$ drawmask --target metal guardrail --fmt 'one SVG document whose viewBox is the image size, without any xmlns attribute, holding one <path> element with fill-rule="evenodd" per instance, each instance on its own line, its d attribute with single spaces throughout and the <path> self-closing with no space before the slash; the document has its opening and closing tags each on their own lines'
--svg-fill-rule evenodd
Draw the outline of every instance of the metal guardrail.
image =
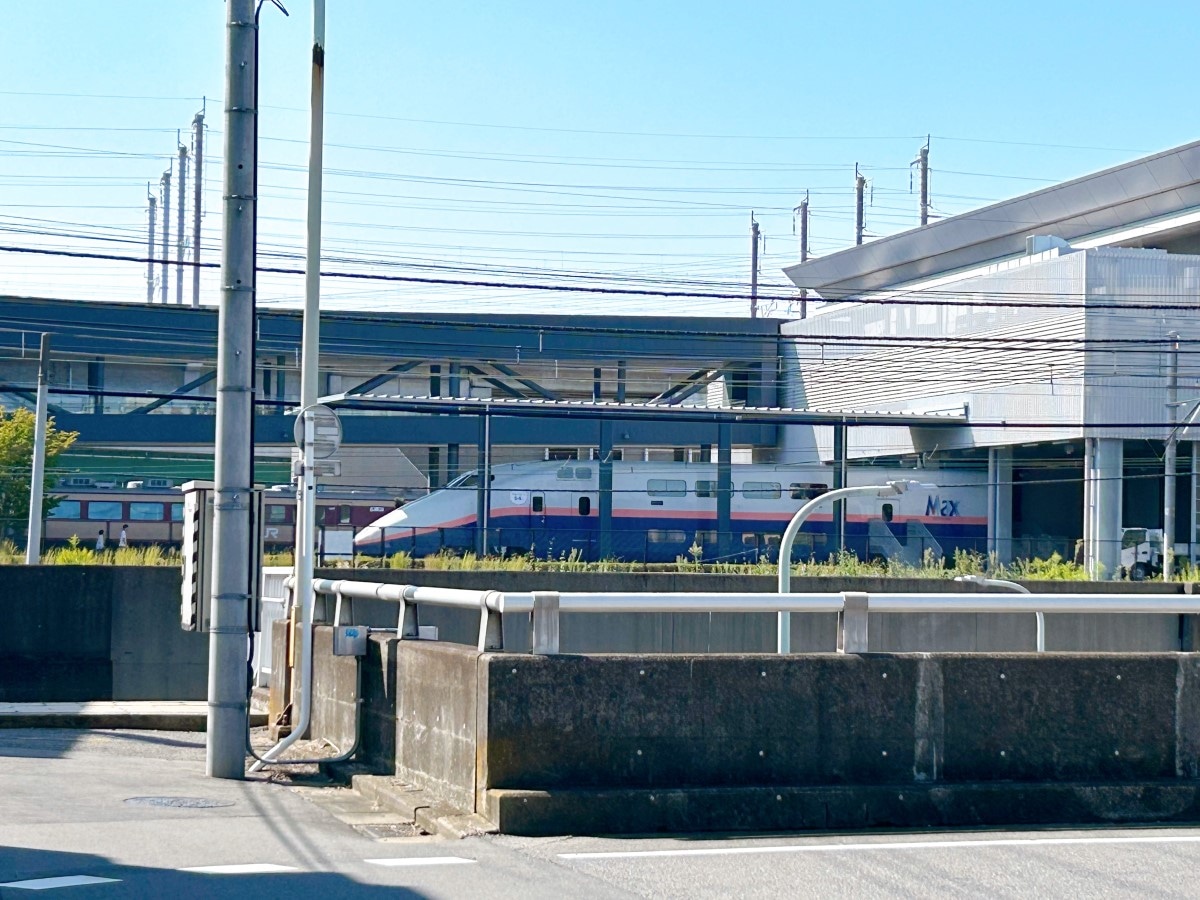
<svg viewBox="0 0 1200 900">
<path fill-rule="evenodd" d="M 342 598 L 380 599 L 399 603 L 396 633 L 402 639 L 416 639 L 419 634 L 418 609 L 422 604 L 479 611 L 479 651 L 503 651 L 503 615 L 531 615 L 532 652 L 536 655 L 559 653 L 559 618 L 561 614 L 640 613 L 837 613 L 837 652 L 867 653 L 869 614 L 960 613 L 1010 614 L 1014 613 L 1137 614 L 1200 614 L 1200 595 L 1192 595 L 873 593 L 854 592 L 769 594 L 755 593 L 695 594 L 683 593 L 587 593 L 478 591 L 348 580 L 314 579 L 314 592 L 336 598 L 334 626 L 341 626 Z"/>
</svg>

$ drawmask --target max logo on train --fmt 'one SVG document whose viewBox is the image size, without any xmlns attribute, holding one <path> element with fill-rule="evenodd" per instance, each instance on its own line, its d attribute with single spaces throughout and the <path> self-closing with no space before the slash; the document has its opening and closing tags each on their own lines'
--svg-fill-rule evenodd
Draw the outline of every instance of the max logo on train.
<svg viewBox="0 0 1200 900">
<path fill-rule="evenodd" d="M 942 500 L 936 495 L 927 498 L 925 514 L 927 516 L 954 517 L 959 515 L 958 507 L 959 501 L 950 499 Z"/>
</svg>

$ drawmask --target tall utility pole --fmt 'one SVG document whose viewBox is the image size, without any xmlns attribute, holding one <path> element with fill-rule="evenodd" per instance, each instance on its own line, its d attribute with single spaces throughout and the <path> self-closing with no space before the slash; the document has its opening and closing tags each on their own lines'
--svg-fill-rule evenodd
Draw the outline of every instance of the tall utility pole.
<svg viewBox="0 0 1200 900">
<path fill-rule="evenodd" d="M 800 219 L 799 239 L 800 263 L 807 262 L 809 249 L 808 227 L 809 221 L 809 196 L 806 190 L 806 196 L 798 208 Z M 807 295 L 807 289 L 802 289 L 800 295 L 800 319 L 806 318 Z"/>
<path fill-rule="evenodd" d="M 310 112 L 310 141 L 308 171 L 308 191 L 305 299 L 302 332 L 301 380 L 300 403 L 304 437 L 297 481 L 297 511 L 293 597 L 299 616 L 301 637 L 299 665 L 299 705 L 290 734 L 262 755 L 262 760 L 273 761 L 305 733 L 310 720 L 312 700 L 313 576 L 315 529 L 315 463 L 313 442 L 316 424 L 309 410 L 318 400 L 319 344 L 320 312 L 319 308 L 323 147 L 323 109 L 325 66 L 325 0 L 314 0 Z M 260 760 L 251 770 L 256 772 L 263 764 Z"/>
<path fill-rule="evenodd" d="M 858 164 L 856 164 L 856 174 L 855 178 L 856 190 L 855 242 L 857 246 L 863 244 L 864 219 L 864 196 L 866 180 L 859 170 Z"/>
<path fill-rule="evenodd" d="M 242 779 L 245 774 L 245 745 L 248 713 L 247 658 L 251 567 L 251 457 L 253 354 L 253 225 L 256 199 L 253 195 L 253 177 L 255 1 L 228 0 L 221 274 L 217 372 L 214 539 L 212 553 L 212 626 L 210 631 L 206 771 L 212 777 Z"/>
<path fill-rule="evenodd" d="M 757 317 L 758 277 L 759 264 L 758 257 L 760 238 L 759 226 L 752 212 L 750 229 L 751 239 L 751 277 L 750 300 L 750 315 L 752 319 Z"/>
<path fill-rule="evenodd" d="M 185 237 L 185 207 L 188 159 L 188 151 L 185 145 L 179 142 L 178 151 L 179 173 L 177 205 L 178 209 L 176 252 L 176 296 L 175 301 L 177 305 L 182 305 Z"/>
<path fill-rule="evenodd" d="M 203 111 L 196 113 L 193 121 L 194 141 L 194 190 L 192 258 L 193 262 L 192 283 L 192 308 L 198 308 L 200 304 L 200 272 L 201 226 L 203 187 L 203 156 L 204 122 L 205 115 Z"/>
<path fill-rule="evenodd" d="M 162 260 L 160 291 L 160 302 L 166 306 L 168 296 L 169 284 L 170 224 L 170 206 L 172 173 L 170 168 L 161 176 L 163 227 L 161 256 Z"/>
<path fill-rule="evenodd" d="M 35 413 L 35 430 L 33 447 L 26 549 L 26 565 L 35 565 L 39 563 L 42 538 L 43 495 L 47 434 L 48 378 L 50 343 L 50 333 L 43 333 L 41 337 Z"/>
<path fill-rule="evenodd" d="M 156 250 L 155 235 L 155 230 L 157 211 L 157 200 L 150 191 L 150 187 L 147 183 L 149 207 L 148 225 L 147 280 L 147 303 L 154 303 L 154 264 Z"/>
<path fill-rule="evenodd" d="M 925 145 L 920 149 L 917 161 L 919 168 L 920 202 L 920 226 L 928 225 L 929 213 L 929 138 Z"/>
<path fill-rule="evenodd" d="M 1176 508 L 1175 504 L 1179 407 L 1178 401 L 1179 343 L 1179 333 L 1172 331 L 1167 334 L 1170 345 L 1170 358 L 1168 374 L 1168 406 L 1171 429 L 1166 440 L 1164 456 L 1163 531 L 1162 571 L 1164 581 L 1170 581 L 1173 576 L 1173 566 Z"/>
</svg>

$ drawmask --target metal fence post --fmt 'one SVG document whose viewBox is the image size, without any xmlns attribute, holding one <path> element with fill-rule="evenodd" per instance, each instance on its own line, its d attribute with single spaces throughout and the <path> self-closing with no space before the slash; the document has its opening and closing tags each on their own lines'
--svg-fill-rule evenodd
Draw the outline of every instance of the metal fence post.
<svg viewBox="0 0 1200 900">
<path fill-rule="evenodd" d="M 869 601 L 868 594 L 860 592 L 842 592 L 843 608 L 838 614 L 837 641 L 837 653 L 868 653 L 868 617 Z"/>
<path fill-rule="evenodd" d="M 532 654 L 537 655 L 553 655 L 559 653 L 559 618 L 560 600 L 558 592 L 536 592 L 532 593 L 534 604 L 532 615 Z"/>
<path fill-rule="evenodd" d="M 500 592 L 490 591 L 481 598 L 480 609 L 480 627 L 477 647 L 480 652 L 503 651 L 503 627 L 501 611 L 503 596 Z"/>
<path fill-rule="evenodd" d="M 402 640 L 415 640 L 419 638 L 419 629 L 418 606 L 408 598 L 410 587 L 405 587 L 401 592 L 397 630 L 398 637 Z"/>
</svg>

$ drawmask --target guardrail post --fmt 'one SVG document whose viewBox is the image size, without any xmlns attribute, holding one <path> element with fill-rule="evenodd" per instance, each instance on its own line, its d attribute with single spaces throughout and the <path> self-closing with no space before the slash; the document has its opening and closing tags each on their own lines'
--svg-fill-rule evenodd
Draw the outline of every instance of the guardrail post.
<svg viewBox="0 0 1200 900">
<path fill-rule="evenodd" d="M 560 600 L 558 592 L 536 592 L 532 593 L 534 604 L 532 619 L 532 654 L 537 655 L 553 655 L 559 653 L 559 618 Z"/>
<path fill-rule="evenodd" d="M 419 628 L 418 605 L 408 599 L 408 587 L 401 590 L 401 598 L 399 602 L 399 613 L 397 627 L 397 634 L 399 639 L 415 640 L 419 638 Z"/>
<path fill-rule="evenodd" d="M 842 592 L 843 608 L 838 614 L 837 631 L 837 653 L 868 653 L 868 619 L 869 599 L 868 594 L 860 592 Z"/>
<path fill-rule="evenodd" d="M 502 601 L 503 595 L 496 591 L 492 591 L 482 596 L 480 606 L 481 613 L 479 636 L 477 648 L 480 652 L 503 651 L 503 636 L 502 613 L 498 607 Z"/>
</svg>

